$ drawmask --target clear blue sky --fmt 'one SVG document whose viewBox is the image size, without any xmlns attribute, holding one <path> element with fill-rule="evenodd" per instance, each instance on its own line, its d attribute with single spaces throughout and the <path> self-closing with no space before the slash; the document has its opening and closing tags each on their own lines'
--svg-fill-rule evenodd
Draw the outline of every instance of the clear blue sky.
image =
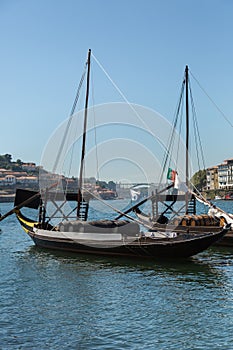
<svg viewBox="0 0 233 350">
<path fill-rule="evenodd" d="M 1 53 L 0 78 L 0 105 L 1 125 L 0 154 L 10 153 L 14 158 L 39 163 L 43 149 L 52 132 L 69 114 L 82 71 L 88 49 L 91 48 L 94 54 L 129 101 L 154 109 L 171 121 L 177 104 L 185 64 L 189 65 L 191 71 L 229 120 L 233 123 L 232 95 L 233 89 L 233 47 L 232 43 L 233 27 L 232 17 L 233 11 L 233 2 L 229 0 L 189 0 L 92 0 L 88 1 L 72 0 L 0 0 L 0 47 Z M 221 163 L 224 159 L 233 157 L 232 142 L 232 127 L 221 115 L 201 92 L 196 92 L 197 85 L 193 84 L 193 91 L 207 167 Z M 115 96 L 99 82 L 96 103 L 113 102 Z"/>
</svg>

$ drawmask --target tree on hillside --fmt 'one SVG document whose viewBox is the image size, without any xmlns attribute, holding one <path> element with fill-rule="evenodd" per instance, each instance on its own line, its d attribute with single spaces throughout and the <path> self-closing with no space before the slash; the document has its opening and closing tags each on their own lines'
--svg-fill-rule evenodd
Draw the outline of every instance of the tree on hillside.
<svg viewBox="0 0 233 350">
<path fill-rule="evenodd" d="M 206 170 L 199 170 L 199 171 L 195 173 L 191 179 L 192 184 L 200 191 L 204 190 L 204 189 L 206 186 Z"/>
<path fill-rule="evenodd" d="M 0 168 L 4 168 L 9 170 L 18 171 L 22 171 L 22 166 L 23 162 L 19 159 L 18 158 L 16 162 L 12 161 L 12 155 L 10 154 L 6 154 L 4 155 L 0 155 Z"/>
<path fill-rule="evenodd" d="M 5 154 L 4 156 L 8 163 L 11 163 L 12 159 L 12 155 L 10 154 Z"/>
<path fill-rule="evenodd" d="M 8 154 L 4 154 L 6 155 L 0 155 L 0 167 L 2 167 L 8 169 L 10 168 L 12 159 L 12 155 Z"/>
<path fill-rule="evenodd" d="M 97 180 L 96 183 L 96 185 L 100 186 L 102 188 L 107 188 L 108 187 L 106 182 L 105 181 L 101 181 Z"/>
<path fill-rule="evenodd" d="M 116 183 L 112 181 L 109 181 L 108 184 L 108 188 L 113 191 L 116 191 Z"/>
</svg>

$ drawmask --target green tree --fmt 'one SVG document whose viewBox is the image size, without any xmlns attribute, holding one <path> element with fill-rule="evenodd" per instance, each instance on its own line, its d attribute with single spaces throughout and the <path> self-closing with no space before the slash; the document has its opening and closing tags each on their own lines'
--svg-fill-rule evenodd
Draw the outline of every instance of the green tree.
<svg viewBox="0 0 233 350">
<path fill-rule="evenodd" d="M 113 191 L 116 191 L 116 183 L 112 181 L 109 181 L 108 184 L 108 188 Z"/>
<path fill-rule="evenodd" d="M 11 167 L 12 156 L 10 154 L 6 154 L 4 155 L 0 155 L 0 167 L 2 167 L 8 169 Z"/>
<path fill-rule="evenodd" d="M 200 170 L 198 171 L 192 176 L 191 181 L 194 186 L 200 191 L 204 190 L 204 189 L 206 185 L 206 170 L 204 169 L 205 170 Z"/>
<path fill-rule="evenodd" d="M 108 187 L 106 182 L 105 181 L 101 181 L 97 180 L 96 183 L 96 185 L 100 186 L 102 188 L 107 188 Z"/>
<path fill-rule="evenodd" d="M 5 154 L 4 157 L 7 163 L 10 164 L 12 160 L 12 155 L 10 154 Z"/>
</svg>

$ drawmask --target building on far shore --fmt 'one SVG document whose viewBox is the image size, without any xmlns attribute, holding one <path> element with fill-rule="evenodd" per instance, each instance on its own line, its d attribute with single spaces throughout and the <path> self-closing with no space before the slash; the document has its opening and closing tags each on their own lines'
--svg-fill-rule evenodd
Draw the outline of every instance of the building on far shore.
<svg viewBox="0 0 233 350">
<path fill-rule="evenodd" d="M 226 159 L 228 160 L 224 160 L 224 162 L 218 166 L 218 174 L 219 188 L 228 190 L 233 189 L 233 159 Z"/>
<path fill-rule="evenodd" d="M 35 163 L 29 162 L 31 163 L 23 163 L 21 166 L 24 171 L 31 172 L 36 172 L 38 168 L 38 167 Z"/>
<path fill-rule="evenodd" d="M 219 188 L 218 175 L 218 166 L 212 166 L 214 167 L 207 168 L 206 171 L 206 189 L 209 190 L 214 190 Z"/>
<path fill-rule="evenodd" d="M 15 187 L 19 186 L 20 187 L 38 188 L 38 176 L 31 176 L 27 174 L 29 173 L 22 171 L 23 172 L 9 170 L 5 169 L 0 169 L 0 190 L 2 189 L 6 190 L 5 189 L 14 191 Z"/>
<path fill-rule="evenodd" d="M 225 160 L 222 163 L 216 166 L 211 167 L 206 169 L 206 184 L 207 182 L 206 189 L 209 190 L 218 190 L 216 189 L 223 190 L 233 190 L 233 158 Z"/>
</svg>

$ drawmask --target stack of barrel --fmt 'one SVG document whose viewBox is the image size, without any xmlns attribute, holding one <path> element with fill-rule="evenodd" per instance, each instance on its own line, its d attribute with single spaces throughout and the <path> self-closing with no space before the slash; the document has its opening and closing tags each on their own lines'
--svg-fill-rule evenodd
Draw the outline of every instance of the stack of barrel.
<svg viewBox="0 0 233 350">
<path fill-rule="evenodd" d="M 176 225 L 177 227 L 178 225 L 185 226 L 220 226 L 221 224 L 220 220 L 212 216 L 205 214 L 201 214 L 203 215 L 185 215 L 181 217 L 183 218 L 177 217 L 176 217 L 172 220 L 172 224 Z"/>
</svg>

